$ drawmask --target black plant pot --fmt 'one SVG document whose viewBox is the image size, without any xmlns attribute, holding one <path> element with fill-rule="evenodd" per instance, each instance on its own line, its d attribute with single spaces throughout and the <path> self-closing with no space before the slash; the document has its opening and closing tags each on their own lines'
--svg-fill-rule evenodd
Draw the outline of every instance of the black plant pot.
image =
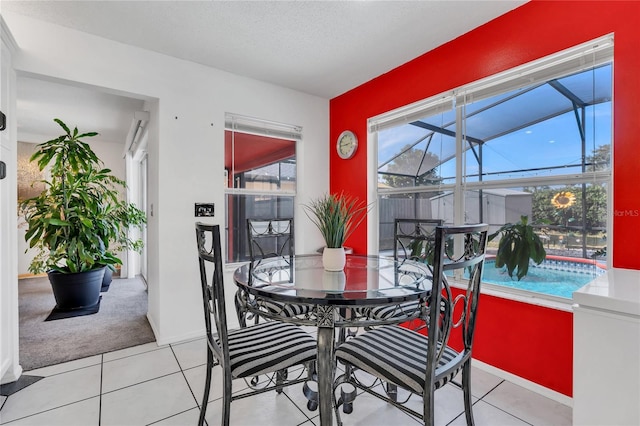
<svg viewBox="0 0 640 426">
<path fill-rule="evenodd" d="M 76 273 L 62 273 L 54 271 L 47 272 L 51 284 L 56 302 L 56 308 L 59 310 L 71 310 L 89 307 L 96 305 L 99 301 L 105 267 L 89 271 Z"/>
<path fill-rule="evenodd" d="M 106 292 L 110 289 L 109 288 L 112 281 L 112 276 L 113 272 L 109 267 L 105 267 L 104 275 L 101 287 L 101 292 Z"/>
</svg>

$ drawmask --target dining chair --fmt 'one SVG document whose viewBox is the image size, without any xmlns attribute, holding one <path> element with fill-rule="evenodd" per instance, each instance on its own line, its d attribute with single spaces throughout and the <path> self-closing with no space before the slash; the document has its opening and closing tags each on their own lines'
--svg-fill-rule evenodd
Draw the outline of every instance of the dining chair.
<svg viewBox="0 0 640 426">
<path fill-rule="evenodd" d="M 295 251 L 294 222 L 293 218 L 282 218 L 262 219 L 248 218 L 247 223 L 247 230 L 250 260 L 253 263 L 260 262 L 266 259 L 277 257 L 286 258 L 291 265 Z M 262 307 L 271 313 L 285 317 L 292 317 L 306 314 L 311 311 L 311 307 L 303 304 L 289 304 L 273 302 L 261 301 Z M 238 290 L 235 299 L 236 311 L 240 325 L 244 327 L 249 319 L 254 319 L 255 323 L 259 323 L 259 315 L 248 309 L 249 305 L 256 303 L 245 293 Z"/>
<path fill-rule="evenodd" d="M 396 261 L 411 260 L 432 265 L 435 247 L 435 235 L 436 227 L 445 224 L 443 219 L 419 219 L 397 218 L 394 221 L 394 237 L 393 256 Z M 421 307 L 418 301 L 409 301 L 404 303 L 384 305 L 368 308 L 367 316 L 375 320 L 388 320 L 414 316 Z M 397 386 L 391 382 L 387 382 L 385 392 L 393 399 L 397 399 Z M 416 331 L 423 329 L 426 325 L 420 320 L 414 321 L 406 325 Z M 348 403 L 344 408 L 348 413 L 351 409 Z M 443 304 L 442 309 L 447 309 Z M 371 326 L 365 329 L 370 330 Z"/>
<path fill-rule="evenodd" d="M 394 221 L 394 241 L 393 256 L 396 261 L 401 261 L 405 259 L 417 261 L 431 265 L 433 264 L 433 256 L 435 245 L 435 231 L 437 226 L 443 225 L 444 221 L 441 219 L 412 219 L 396 218 Z M 374 319 L 381 320 L 395 318 L 402 316 L 411 315 L 417 308 L 417 301 L 411 301 L 400 304 L 374 307 L 370 309 L 369 316 Z"/>
<path fill-rule="evenodd" d="M 401 259 L 409 259 L 431 264 L 433 260 L 433 253 L 435 246 L 435 233 L 436 227 L 444 225 L 444 220 L 440 219 L 410 219 L 396 218 L 394 222 L 394 257 L 396 260 Z"/>
<path fill-rule="evenodd" d="M 247 231 L 249 246 L 249 254 L 252 261 L 274 257 L 288 257 L 291 262 L 295 251 L 295 247 L 294 222 L 293 218 L 282 218 L 260 219 L 249 218 L 247 221 Z"/>
<path fill-rule="evenodd" d="M 467 425 L 473 425 L 471 386 L 471 365 L 473 342 L 487 238 L 488 224 L 457 226 L 436 226 L 435 234 L 431 287 L 427 305 L 423 308 L 427 328 L 422 333 L 397 325 L 389 325 L 376 328 L 349 339 L 336 349 L 336 359 L 345 364 L 352 373 L 344 378 L 351 385 L 373 394 L 412 415 L 422 419 L 425 425 L 434 425 L 434 393 L 462 372 L 461 382 Z M 399 402 L 397 394 L 388 395 L 383 387 L 375 387 L 381 383 L 389 383 L 408 392 L 407 398 Z M 413 394 L 422 397 L 423 407 L 421 413 L 405 405 Z M 375 382 L 366 384 L 358 380 L 359 371 L 366 372 L 378 378 Z M 452 279 L 457 286 L 462 286 L 462 290 L 452 290 L 449 283 Z M 351 404 L 355 402 L 339 400 L 338 404 Z"/>
<path fill-rule="evenodd" d="M 223 371 L 223 404 L 222 425 L 230 425 L 230 405 L 232 401 L 268 391 L 282 392 L 283 387 L 307 381 L 303 369 L 299 375 L 290 379 L 283 373 L 294 366 L 307 364 L 315 360 L 317 352 L 315 339 L 301 328 L 289 323 L 271 321 L 230 331 L 227 328 L 219 225 L 195 223 L 196 235 L 207 344 L 207 370 L 204 391 L 198 424 L 203 426 L 207 407 L 212 377 L 212 369 L 219 364 Z M 259 383 L 247 382 L 251 390 L 245 393 L 232 395 L 232 379 L 255 377 L 265 375 L 267 379 Z"/>
</svg>

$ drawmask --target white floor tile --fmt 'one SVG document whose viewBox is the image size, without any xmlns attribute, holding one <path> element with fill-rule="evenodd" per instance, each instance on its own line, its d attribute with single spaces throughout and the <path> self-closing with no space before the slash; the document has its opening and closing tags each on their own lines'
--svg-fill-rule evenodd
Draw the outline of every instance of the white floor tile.
<svg viewBox="0 0 640 426">
<path fill-rule="evenodd" d="M 572 425 L 572 409 L 564 405 L 524 388 L 509 382 L 505 381 L 483 399 L 484 401 L 501 409 L 531 424 L 539 426 L 547 425 L 554 426 Z"/>
<path fill-rule="evenodd" d="M 119 389 L 142 382 L 180 371 L 180 369 L 173 353 L 169 347 L 165 347 L 160 349 L 142 353 L 124 358 L 120 358 L 113 361 L 103 362 L 103 381 L 102 392 L 104 393 Z"/>
<path fill-rule="evenodd" d="M 44 376 L 44 377 L 62 373 L 78 369 L 94 365 L 99 365 L 102 361 L 102 354 L 76 360 L 40 368 L 25 372 L 25 374 L 37 376 Z"/>
<path fill-rule="evenodd" d="M 440 422 L 447 423 L 456 418 L 459 414 L 464 412 L 464 402 L 463 391 L 455 385 L 449 384 L 435 391 L 435 419 Z M 472 397 L 473 402 L 477 401 L 477 398 Z"/>
<path fill-rule="evenodd" d="M 100 366 L 97 365 L 47 377 L 17 392 L 9 397 L 2 408 L 1 421 L 4 422 L 31 415 L 100 395 Z"/>
<path fill-rule="evenodd" d="M 176 415 L 151 424 L 157 426 L 175 426 L 196 425 L 199 419 L 199 408 L 195 408 Z"/>
<path fill-rule="evenodd" d="M 421 423 L 418 419 L 405 413 L 389 404 L 377 398 L 362 391 L 358 391 L 358 395 L 354 403 L 354 409 L 352 413 L 347 415 L 343 414 L 343 423 L 348 424 L 385 424 L 385 422 L 399 421 L 404 421 L 408 418 L 408 424 Z M 463 391 L 455 385 L 449 384 L 435 392 L 435 420 L 437 425 L 445 425 L 464 412 Z M 409 394 L 406 390 L 398 389 L 398 401 L 408 401 L 404 404 L 409 408 L 419 413 L 423 413 L 423 399 L 415 394 L 408 398 Z M 361 383 L 368 384 L 374 383 L 372 377 L 361 371 L 357 373 Z M 379 384 L 375 389 L 379 391 L 383 388 Z M 473 397 L 474 403 L 478 399 Z M 337 393 L 336 397 L 341 396 Z"/>
<path fill-rule="evenodd" d="M 344 414 L 340 406 L 340 412 L 341 420 L 345 426 L 354 425 L 387 426 L 390 425 L 397 425 L 408 426 L 421 424 L 416 419 L 410 416 L 393 406 L 373 396 L 366 393 L 360 393 L 356 398 L 353 404 L 353 411 L 349 414 Z M 319 424 L 319 415 L 316 410 L 315 415 L 312 419 L 316 424 Z M 334 413 L 334 418 L 333 425 L 337 424 Z"/>
<path fill-rule="evenodd" d="M 184 374 L 191 389 L 199 404 L 202 400 L 206 378 L 206 365 L 197 367 L 184 371 Z M 208 401 L 213 401 L 222 397 L 223 395 L 223 386 L 222 371 L 221 367 L 217 366 L 212 370 L 212 377 L 209 397 Z M 232 388 L 233 393 L 244 392 L 248 387 L 244 379 L 234 379 Z"/>
<path fill-rule="evenodd" d="M 203 391 L 206 369 L 206 344 L 204 338 L 160 347 L 152 343 L 30 371 L 29 375 L 39 375 L 45 378 L 7 398 L 0 399 L 0 424 L 23 425 L 72 425 L 95 426 L 123 425 L 130 426 L 157 424 L 165 426 L 195 424 L 199 413 L 198 407 Z M 572 413 L 571 408 L 478 369 L 472 368 L 472 392 L 474 396 L 474 416 L 477 426 L 571 425 Z M 233 425 L 294 425 L 315 426 L 319 424 L 318 411 L 308 411 L 301 384 L 286 388 L 281 395 L 271 392 L 236 401 L 232 405 L 231 421 Z M 341 416 L 345 426 L 363 424 L 405 426 L 419 423 L 415 418 L 372 396 L 362 393 L 355 401 L 353 414 Z M 463 409 L 462 390 L 450 384 L 436 392 L 436 425 L 466 425 Z M 211 424 L 219 424 L 221 415 L 222 380 L 220 367 L 214 367 L 207 421 Z M 247 391 L 246 381 L 234 380 L 234 394 Z M 413 396 L 408 405 L 418 411 L 422 411 L 422 399 Z M 102 379 L 102 417 L 100 420 L 100 391 Z M 302 370 L 290 371 L 291 376 Z"/>
<path fill-rule="evenodd" d="M 311 418 L 318 416 L 318 410 L 311 411 L 307 407 L 308 401 L 303 392 L 303 383 L 298 384 L 294 385 L 284 388 L 283 392 L 302 412 L 306 417 Z M 313 390 L 317 390 L 317 386 L 314 382 L 311 386 Z"/>
<path fill-rule="evenodd" d="M 230 424 L 237 426 L 277 426 L 298 425 L 307 421 L 307 417 L 296 407 L 286 395 L 269 392 L 231 402 Z M 207 422 L 211 425 L 215 425 L 220 424 L 222 416 L 222 404 L 221 400 L 217 400 L 209 404 L 206 415 Z"/>
<path fill-rule="evenodd" d="M 207 360 L 207 343 L 205 338 L 194 340 L 188 342 L 177 344 L 172 344 L 171 346 L 180 365 L 183 370 L 206 364 Z"/>
<path fill-rule="evenodd" d="M 199 366 L 183 371 L 189 386 L 199 404 L 202 400 L 206 375 L 206 366 Z M 212 370 L 212 378 L 209 397 L 209 402 L 222 397 L 222 391 L 223 387 L 222 382 L 222 368 L 217 367 Z"/>
<path fill-rule="evenodd" d="M 152 342 L 145 344 L 123 349 L 102 354 L 105 362 L 123 358 L 133 355 L 139 354 L 164 348 L 168 348 L 168 345 L 158 346 L 156 342 Z"/>
<path fill-rule="evenodd" d="M 479 401 L 474 404 L 473 409 L 474 421 L 476 426 L 527 426 L 527 423 L 497 408 L 482 401 Z M 466 426 L 466 418 L 464 414 L 462 414 L 452 422 L 449 426 Z"/>
<path fill-rule="evenodd" d="M 196 407 L 197 405 L 181 372 L 169 375 L 102 395 L 102 411 L 101 426 L 144 425 L 155 422 Z"/>
<path fill-rule="evenodd" d="M 471 388 L 473 397 L 481 398 L 501 383 L 504 380 L 500 378 L 489 373 L 474 367 L 471 367 Z M 461 372 L 456 379 L 461 384 Z"/>
<path fill-rule="evenodd" d="M 11 425 L 32 426 L 79 426 L 98 425 L 100 413 L 100 397 L 95 397 L 85 400 L 67 405 L 38 414 L 21 419 L 11 423 Z"/>
</svg>

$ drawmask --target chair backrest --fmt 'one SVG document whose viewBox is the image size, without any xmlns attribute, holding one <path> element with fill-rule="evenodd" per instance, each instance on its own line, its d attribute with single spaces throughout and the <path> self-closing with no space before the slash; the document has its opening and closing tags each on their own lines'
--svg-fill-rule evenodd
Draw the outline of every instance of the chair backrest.
<svg viewBox="0 0 640 426">
<path fill-rule="evenodd" d="M 254 261 L 272 257 L 287 257 L 292 258 L 295 252 L 294 245 L 294 222 L 292 218 L 256 219 L 248 218 L 247 225 L 250 260 Z"/>
<path fill-rule="evenodd" d="M 219 225 L 212 225 L 201 223 L 196 223 L 196 236 L 203 303 L 204 316 L 208 343 L 222 367 L 226 370 L 229 365 L 228 337 L 225 301 Z M 217 341 L 214 337 L 214 330 L 214 325 Z M 212 325 L 212 316 L 214 320 Z"/>
<path fill-rule="evenodd" d="M 488 224 L 449 226 L 436 226 L 433 269 L 433 284 L 428 303 L 427 333 L 429 337 L 426 386 L 432 386 L 437 380 L 436 369 L 445 351 L 445 347 L 449 346 L 460 352 L 459 358 L 447 368 L 459 368 L 471 355 L 480 290 L 487 240 Z M 455 297 L 448 280 L 456 279 L 456 283 L 464 282 L 466 287 Z M 461 327 L 461 332 L 452 334 L 452 329 Z M 438 377 L 448 373 L 440 371 Z M 457 341 L 449 341 L 455 335 Z"/>
<path fill-rule="evenodd" d="M 436 227 L 443 225 L 444 221 L 440 219 L 395 219 L 394 230 L 394 257 L 396 260 L 401 259 L 406 259 L 417 260 L 425 263 L 432 264 L 435 245 L 435 241 Z"/>
</svg>

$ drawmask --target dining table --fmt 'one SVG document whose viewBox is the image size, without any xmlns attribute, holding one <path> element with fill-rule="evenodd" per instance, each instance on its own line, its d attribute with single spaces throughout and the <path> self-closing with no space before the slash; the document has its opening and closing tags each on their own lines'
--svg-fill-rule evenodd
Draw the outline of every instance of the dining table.
<svg viewBox="0 0 640 426">
<path fill-rule="evenodd" d="M 317 390 L 320 425 L 333 425 L 335 375 L 336 368 L 334 354 L 335 346 L 345 338 L 345 330 L 357 327 L 372 327 L 385 324 L 401 323 L 418 318 L 425 318 L 427 298 L 431 289 L 431 270 L 426 264 L 408 259 L 397 260 L 392 257 L 350 254 L 346 256 L 346 264 L 343 271 L 326 271 L 323 266 L 322 255 L 312 254 L 269 258 L 249 263 L 235 269 L 234 280 L 238 288 L 239 299 L 249 312 L 270 319 L 317 327 Z M 301 305 L 309 308 L 300 310 Z"/>
</svg>

